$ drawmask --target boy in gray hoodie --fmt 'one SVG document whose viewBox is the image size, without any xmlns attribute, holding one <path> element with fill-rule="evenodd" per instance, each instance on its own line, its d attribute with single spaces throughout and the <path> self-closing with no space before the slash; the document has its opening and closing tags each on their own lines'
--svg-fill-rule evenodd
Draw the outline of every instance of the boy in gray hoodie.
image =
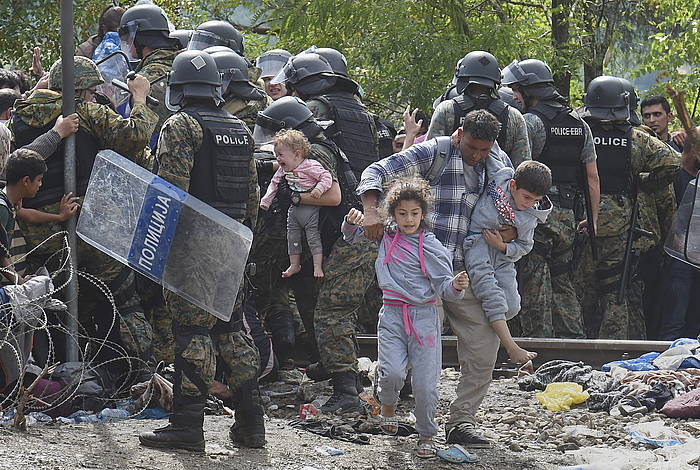
<svg viewBox="0 0 700 470">
<path fill-rule="evenodd" d="M 551 172 L 547 166 L 537 161 L 524 161 L 516 170 L 506 167 L 489 176 L 490 180 L 480 197 L 473 211 L 468 235 L 464 242 L 465 263 L 474 294 L 482 303 L 482 307 L 490 322 L 501 320 L 509 320 L 520 311 L 520 296 L 517 288 L 516 271 L 514 263 L 531 250 L 534 243 L 534 232 L 537 225 L 545 221 L 553 206 L 546 195 L 551 185 Z M 511 242 L 504 243 L 498 230 L 501 225 L 514 226 L 517 230 L 517 238 Z"/>
</svg>

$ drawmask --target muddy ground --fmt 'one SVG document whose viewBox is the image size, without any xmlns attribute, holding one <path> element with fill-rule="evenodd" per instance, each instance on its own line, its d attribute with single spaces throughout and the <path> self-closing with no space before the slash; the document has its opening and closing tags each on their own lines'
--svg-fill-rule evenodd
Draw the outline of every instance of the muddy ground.
<svg viewBox="0 0 700 470">
<path fill-rule="evenodd" d="M 530 469 L 550 469 L 573 463 L 570 456 L 537 440 L 546 423 L 546 417 L 538 418 L 542 411 L 532 393 L 520 392 L 512 380 L 495 381 L 482 408 L 484 429 L 496 442 L 494 448 L 477 450 L 481 460 L 478 464 L 462 465 L 449 464 L 436 458 L 425 460 L 414 456 L 416 437 L 393 437 L 372 435 L 368 446 L 321 437 L 303 430 L 291 428 L 288 423 L 297 410 L 300 399 L 293 394 L 284 399 L 273 396 L 267 424 L 267 445 L 265 449 L 255 450 L 235 447 L 228 439 L 228 430 L 234 419 L 227 416 L 207 416 L 205 420 L 207 447 L 205 454 L 156 450 L 140 447 L 137 437 L 138 433 L 165 424 L 165 420 L 131 420 L 108 423 L 55 424 L 35 424 L 25 434 L 6 427 L 0 428 L 0 469 L 45 469 L 56 470 L 79 469 L 216 469 L 227 468 L 244 470 L 263 469 L 305 470 L 436 469 L 460 468 L 521 470 Z M 513 438 L 497 429 L 500 416 L 505 408 L 531 412 L 531 432 L 516 439 L 520 444 L 511 450 Z M 449 402 L 453 396 L 458 373 L 448 369 L 441 380 L 440 421 L 445 415 Z M 293 383 L 276 383 L 265 388 L 281 396 L 298 385 Z M 343 455 L 331 456 L 321 455 L 315 448 L 326 444 L 344 451 Z M 411 402 L 404 404 L 399 412 L 407 416 Z"/>
</svg>

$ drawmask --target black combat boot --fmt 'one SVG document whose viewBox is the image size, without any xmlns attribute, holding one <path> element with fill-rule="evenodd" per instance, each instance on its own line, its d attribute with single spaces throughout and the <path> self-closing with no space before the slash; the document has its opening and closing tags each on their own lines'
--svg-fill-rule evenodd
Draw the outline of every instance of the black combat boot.
<svg viewBox="0 0 700 470">
<path fill-rule="evenodd" d="M 253 448 L 263 448 L 266 442 L 265 437 L 264 410 L 260 403 L 260 398 L 257 379 L 253 379 L 243 384 L 238 390 L 236 406 L 235 407 L 235 423 L 230 429 L 229 436 L 232 441 L 241 444 L 246 447 Z"/>
<path fill-rule="evenodd" d="M 357 383 L 357 374 L 352 371 L 348 371 L 335 374 L 332 376 L 333 394 L 326 403 L 320 408 L 323 413 L 349 412 L 358 411 L 362 408 L 361 400 L 358 396 Z"/>
<path fill-rule="evenodd" d="M 308 378 L 317 382 L 327 380 L 331 378 L 332 374 L 325 369 L 321 362 L 316 362 L 309 365 L 306 370 L 306 374 Z"/>
<path fill-rule="evenodd" d="M 267 325 L 271 334 L 275 353 L 278 359 L 280 369 L 285 370 L 289 370 L 294 368 L 294 362 L 293 357 L 295 345 L 295 336 L 294 321 L 291 312 L 287 311 L 271 312 L 267 319 Z"/>
<path fill-rule="evenodd" d="M 173 407 L 174 411 L 170 416 L 168 425 L 154 430 L 140 434 L 139 439 L 141 444 L 148 447 L 161 448 L 174 448 L 190 450 L 204 453 L 205 447 L 203 429 L 205 398 L 201 396 L 194 399 L 182 398 L 177 406 L 174 398 Z"/>
</svg>

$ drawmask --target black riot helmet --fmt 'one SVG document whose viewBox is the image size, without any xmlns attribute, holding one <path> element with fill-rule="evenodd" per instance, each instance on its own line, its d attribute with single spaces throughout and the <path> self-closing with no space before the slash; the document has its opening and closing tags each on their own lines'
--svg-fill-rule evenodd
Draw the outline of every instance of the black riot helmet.
<svg viewBox="0 0 700 470">
<path fill-rule="evenodd" d="M 326 59 L 330 65 L 333 73 L 344 77 L 348 77 L 347 66 L 347 61 L 344 55 L 336 49 L 325 47 L 320 48 L 314 48 L 313 52 Z"/>
<path fill-rule="evenodd" d="M 618 77 L 610 76 L 598 76 L 590 82 L 586 93 L 584 96 L 584 117 L 589 117 L 595 120 L 604 121 L 624 121 L 629 119 L 629 92 L 625 90 L 624 84 Z"/>
<path fill-rule="evenodd" d="M 270 142 L 276 133 L 283 129 L 295 129 L 301 131 L 309 139 L 314 137 L 322 132 L 322 128 L 314 117 L 312 112 L 304 102 L 297 97 L 285 96 L 275 101 L 271 104 L 263 111 L 259 112 L 256 121 L 253 136 L 256 145 L 263 145 Z"/>
<path fill-rule="evenodd" d="M 639 99 L 634 84 L 630 80 L 623 78 L 618 78 L 622 83 L 624 88 L 629 94 L 629 102 L 630 122 L 633 126 L 637 126 L 641 125 L 641 121 L 636 111 L 639 105 Z"/>
<path fill-rule="evenodd" d="M 230 94 L 237 96 L 245 100 L 263 100 L 265 95 L 263 91 L 257 88 L 254 84 L 249 81 L 248 74 L 248 62 L 242 57 L 231 49 L 224 46 L 214 46 L 203 51 L 211 55 L 215 62 L 218 70 L 221 75 L 223 93 L 225 97 Z"/>
<path fill-rule="evenodd" d="M 489 87 L 495 90 L 498 85 L 501 81 L 501 71 L 497 59 L 490 53 L 483 51 L 472 51 L 461 60 L 456 71 L 457 83 L 457 91 L 462 94 L 470 84 L 477 84 Z"/>
<path fill-rule="evenodd" d="M 315 53 L 303 53 L 289 59 L 285 65 L 280 71 L 271 81 L 271 84 L 284 83 L 303 96 L 315 96 L 322 93 L 336 83 L 337 79 L 329 62 L 323 57 Z"/>
<path fill-rule="evenodd" d="M 210 99 L 218 106 L 223 102 L 221 77 L 215 61 L 208 53 L 201 51 L 184 51 L 174 59 L 171 71 L 168 76 L 165 100 L 166 107 L 172 111 L 178 111 L 182 106 L 185 98 Z"/>
<path fill-rule="evenodd" d="M 178 40 L 180 44 L 181 48 L 185 49 L 188 45 L 193 32 L 193 30 L 185 29 L 179 29 L 171 32 L 170 37 Z"/>
<path fill-rule="evenodd" d="M 142 49 L 144 46 L 154 49 L 160 48 L 175 47 L 180 44 L 178 40 L 170 37 L 171 30 L 171 26 L 163 10 L 159 7 L 153 4 L 140 4 L 130 8 L 122 15 L 118 32 L 120 37 L 121 47 L 122 51 L 129 55 L 131 46 L 134 45 L 137 51 L 139 56 L 142 56 Z"/>
<path fill-rule="evenodd" d="M 552 73 L 548 65 L 542 61 L 537 59 L 527 59 L 522 61 L 515 60 L 503 70 L 502 85 L 507 86 L 515 84 L 525 87 L 543 83 L 554 83 Z"/>
<path fill-rule="evenodd" d="M 325 47 L 319 48 L 313 47 L 306 51 L 315 53 L 326 59 L 330 65 L 333 72 L 336 76 L 336 84 L 335 89 L 349 92 L 361 96 L 362 92 L 359 84 L 350 78 L 349 78 L 347 70 L 347 61 L 344 55 L 336 49 Z"/>
<path fill-rule="evenodd" d="M 244 56 L 243 36 L 236 28 L 227 21 L 214 20 L 201 23 L 193 33 L 188 46 L 188 50 L 203 50 L 209 47 L 216 46 L 225 46 L 230 48 L 240 55 Z"/>
<path fill-rule="evenodd" d="M 550 99 L 563 100 L 555 88 L 553 76 L 550 67 L 544 62 L 537 59 L 528 59 L 521 61 L 515 60 L 502 70 L 502 85 L 517 89 L 521 92 L 524 98 Z"/>
</svg>

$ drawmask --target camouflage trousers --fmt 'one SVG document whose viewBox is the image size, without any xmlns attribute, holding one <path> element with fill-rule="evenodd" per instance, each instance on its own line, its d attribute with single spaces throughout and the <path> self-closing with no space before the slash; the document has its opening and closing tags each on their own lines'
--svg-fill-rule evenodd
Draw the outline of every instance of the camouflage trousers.
<svg viewBox="0 0 700 470">
<path fill-rule="evenodd" d="M 278 212 L 261 211 L 258 218 L 250 258 L 256 265 L 256 273 L 252 280 L 255 288 L 255 295 L 256 307 L 261 318 L 266 318 L 268 313 L 283 311 L 291 311 L 289 303 L 288 285 L 280 275 L 289 265 L 289 259 L 287 254 L 286 231 L 286 213 Z"/>
<path fill-rule="evenodd" d="M 618 294 L 622 273 L 627 234 L 625 232 L 619 235 L 603 237 L 596 237 L 598 252 L 598 260 L 594 261 L 588 250 L 583 262 L 583 269 L 586 274 L 582 284 L 584 315 L 586 319 L 587 329 L 596 337 L 603 339 L 643 339 L 647 336 L 642 308 L 641 293 L 641 283 L 636 279 L 630 283 L 627 289 L 625 298 L 618 302 Z"/>
<path fill-rule="evenodd" d="M 153 331 L 145 315 L 135 288 L 135 274 L 131 269 L 78 238 L 77 256 L 78 260 L 78 270 L 93 276 L 105 284 L 114 297 L 114 302 L 119 315 L 119 338 L 127 354 L 147 363 L 153 363 Z M 112 311 L 104 292 L 83 276 L 79 276 L 79 320 L 89 336 L 95 333 L 91 326 L 110 315 Z M 54 237 L 26 258 L 32 270 L 44 265 L 52 272 L 63 266 L 67 251 L 63 251 L 63 237 Z M 38 225 L 21 223 L 21 228 L 30 249 L 36 247 L 54 233 L 64 230 L 60 224 L 50 224 Z M 41 209 L 49 212 L 57 212 L 58 203 Z"/>
<path fill-rule="evenodd" d="M 165 305 L 163 287 L 141 275 L 136 274 L 136 280 L 137 292 L 141 300 L 146 317 L 153 330 L 153 338 L 154 360 L 158 363 L 172 364 L 174 361 L 174 340 L 172 332 L 172 315 Z"/>
<path fill-rule="evenodd" d="M 173 322 L 173 333 L 175 340 L 175 366 L 176 376 L 181 375 L 180 389 L 174 392 L 192 398 L 207 394 L 216 374 L 217 356 L 222 360 L 228 371 L 228 385 L 233 390 L 237 389 L 241 384 L 255 378 L 259 369 L 260 361 L 258 352 L 249 337 L 243 331 L 225 332 L 212 335 L 212 330 L 217 323 L 217 318 L 173 293 L 165 291 L 166 307 L 172 312 Z"/>
<path fill-rule="evenodd" d="M 340 238 L 334 245 L 324 265 L 324 277 L 320 284 L 318 298 L 314 312 L 314 326 L 321 362 L 327 371 L 334 374 L 356 369 L 357 348 L 355 335 L 358 311 L 364 302 L 366 294 L 375 281 L 374 263 L 377 256 L 377 246 L 370 242 L 362 242 L 349 245 Z"/>
<path fill-rule="evenodd" d="M 571 270 L 574 237 L 576 232 L 576 223 L 573 210 L 560 208 L 555 205 L 546 222 L 539 225 L 535 231 L 534 239 L 535 243 L 532 251 L 520 260 L 518 267 L 519 290 L 522 300 L 521 311 L 519 317 L 523 337 L 550 337 L 581 338 L 585 337 L 581 309 L 572 281 Z"/>
</svg>

